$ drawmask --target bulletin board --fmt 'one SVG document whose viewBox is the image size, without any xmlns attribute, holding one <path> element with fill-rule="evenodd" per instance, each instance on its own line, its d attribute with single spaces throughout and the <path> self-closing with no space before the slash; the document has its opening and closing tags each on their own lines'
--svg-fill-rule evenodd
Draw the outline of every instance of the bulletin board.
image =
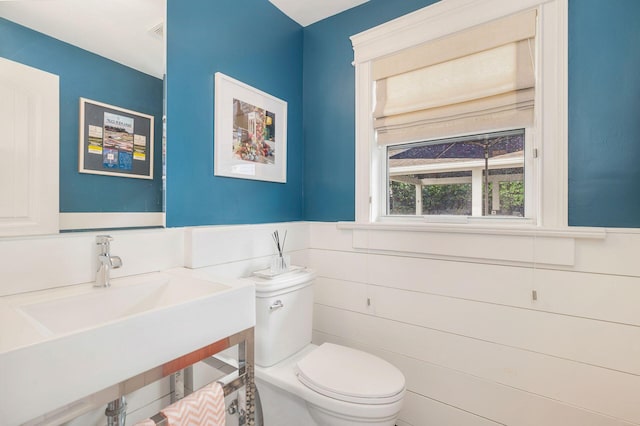
<svg viewBox="0 0 640 426">
<path fill-rule="evenodd" d="M 80 97 L 79 173 L 85 173 L 144 179 L 153 179 L 154 133 L 154 120 L 153 116 Z"/>
</svg>

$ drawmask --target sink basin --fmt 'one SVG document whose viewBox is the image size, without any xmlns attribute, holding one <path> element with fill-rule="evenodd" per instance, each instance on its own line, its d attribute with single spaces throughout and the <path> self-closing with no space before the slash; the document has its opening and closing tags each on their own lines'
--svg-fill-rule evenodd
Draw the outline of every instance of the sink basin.
<svg viewBox="0 0 640 426">
<path fill-rule="evenodd" d="M 230 288 L 218 283 L 157 273 L 138 277 L 112 280 L 112 288 L 90 288 L 88 293 L 70 296 L 48 301 L 21 306 L 19 310 L 40 324 L 45 330 L 45 334 L 62 334 L 93 327 L 162 307 L 178 304 Z"/>
<path fill-rule="evenodd" d="M 120 383 L 255 325 L 255 292 L 253 286 L 241 281 L 226 281 L 222 284 L 189 269 L 176 268 L 171 270 L 115 279 L 110 288 L 96 288 L 89 283 L 0 298 L 0 424 L 10 426 L 19 425 L 33 420 L 45 423 L 56 423 L 44 417 L 55 410 L 66 410 L 96 392 L 112 392 Z"/>
</svg>

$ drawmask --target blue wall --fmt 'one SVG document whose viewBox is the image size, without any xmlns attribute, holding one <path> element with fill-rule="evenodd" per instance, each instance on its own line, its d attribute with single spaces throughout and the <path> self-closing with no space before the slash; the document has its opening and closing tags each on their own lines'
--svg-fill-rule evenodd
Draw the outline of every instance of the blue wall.
<svg viewBox="0 0 640 426">
<path fill-rule="evenodd" d="M 640 26 L 637 21 L 640 14 L 640 0 L 569 0 L 569 225 L 584 226 L 640 227 Z"/>
<path fill-rule="evenodd" d="M 167 90 L 167 225 L 171 226 L 273 222 L 302 220 L 303 176 L 302 101 L 302 28 L 265 0 L 169 0 L 167 29 L 168 41 Z M 288 123 L 287 180 L 286 184 L 214 176 L 213 166 L 214 98 L 214 73 L 218 71 L 288 102 Z"/>
<path fill-rule="evenodd" d="M 136 211 L 155 212 L 162 211 L 162 154 L 161 150 L 163 82 L 159 79 L 137 71 L 102 57 L 0 18 L 0 56 L 58 75 L 60 79 L 60 212 L 125 212 Z M 154 180 L 147 180 L 85 174 L 78 173 L 79 103 L 80 96 L 155 116 Z"/>
<path fill-rule="evenodd" d="M 353 54 L 349 36 L 430 4 L 435 0 L 372 1 L 303 29 L 265 0 L 183 1 L 169 0 L 168 45 L 168 180 L 167 221 L 170 226 L 303 220 L 354 220 L 355 134 Z M 634 20 L 640 13 L 638 0 L 569 0 L 569 224 L 583 226 L 640 227 L 640 130 L 640 77 L 640 27 Z M 82 174 L 77 173 L 78 100 L 80 96 L 156 115 L 156 136 L 160 136 L 162 82 L 98 56 L 0 19 L 0 55 L 61 76 L 61 156 L 60 161 L 61 211 L 161 211 L 161 180 L 148 181 Z M 288 155 L 288 180 L 286 184 L 213 177 L 213 73 L 222 72 L 289 102 Z M 155 168 L 157 177 L 161 170 L 160 149 L 156 149 Z"/>
<path fill-rule="evenodd" d="M 354 220 L 355 194 L 355 75 L 352 64 L 353 54 L 350 36 L 436 2 L 435 0 L 406 0 L 400 1 L 372 0 L 360 6 L 314 24 L 304 29 L 304 95 L 305 185 L 304 211 L 306 220 L 325 221 Z"/>
<path fill-rule="evenodd" d="M 640 12 L 640 0 L 569 0 L 569 225 L 579 226 L 640 227 L 640 90 L 640 25 L 636 22 Z M 354 71 L 350 64 L 354 56 L 348 36 L 434 2 L 429 0 L 393 2 L 382 0 L 373 0 L 368 3 L 305 28 L 304 65 L 305 219 L 323 221 L 354 220 L 355 163 Z"/>
</svg>

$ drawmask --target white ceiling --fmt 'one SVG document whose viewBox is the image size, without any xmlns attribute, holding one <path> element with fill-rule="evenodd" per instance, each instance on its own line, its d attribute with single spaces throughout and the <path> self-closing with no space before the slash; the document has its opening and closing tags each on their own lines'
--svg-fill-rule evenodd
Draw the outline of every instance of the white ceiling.
<svg viewBox="0 0 640 426">
<path fill-rule="evenodd" d="M 369 1 L 370 0 L 268 0 L 291 18 L 302 26 L 307 26 L 316 22 L 344 11 Z"/>
<path fill-rule="evenodd" d="M 148 31 L 164 21 L 165 9 L 165 0 L 11 0 L 0 2 L 0 16 L 7 19 L 131 67 L 148 74 L 161 78 L 164 73 L 164 40 Z"/>
<path fill-rule="evenodd" d="M 0 0 L 0 16 L 53 37 L 159 78 L 163 77 L 165 68 L 163 39 L 151 30 L 164 22 L 166 0 Z M 369 0 L 268 0 L 303 27 L 323 19 L 364 3 Z"/>
</svg>

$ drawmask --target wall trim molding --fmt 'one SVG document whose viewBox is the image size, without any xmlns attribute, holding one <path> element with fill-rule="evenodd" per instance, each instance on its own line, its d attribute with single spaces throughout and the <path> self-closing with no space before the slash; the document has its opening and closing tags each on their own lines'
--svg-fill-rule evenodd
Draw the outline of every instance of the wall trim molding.
<svg viewBox="0 0 640 426">
<path fill-rule="evenodd" d="M 515 2 L 511 0 L 441 0 L 441 1 L 359 33 L 350 37 L 356 52 L 355 57 L 355 63 L 364 62 L 437 38 L 495 19 L 538 7 L 547 3 L 551 3 L 558 0 L 519 0 Z"/>
<path fill-rule="evenodd" d="M 116 212 L 114 213 L 60 213 L 59 218 L 59 226 L 61 231 L 85 230 L 104 229 L 135 228 L 148 227 L 165 227 L 165 213 L 161 212 Z"/>
<path fill-rule="evenodd" d="M 337 222 L 336 229 L 353 230 L 396 231 L 401 232 L 424 233 L 444 233 L 479 234 L 491 236 L 516 236 L 588 239 L 604 240 L 611 230 L 603 228 L 540 228 L 516 226 L 502 226 L 480 225 L 456 224 L 435 224 L 375 223 Z"/>
</svg>

